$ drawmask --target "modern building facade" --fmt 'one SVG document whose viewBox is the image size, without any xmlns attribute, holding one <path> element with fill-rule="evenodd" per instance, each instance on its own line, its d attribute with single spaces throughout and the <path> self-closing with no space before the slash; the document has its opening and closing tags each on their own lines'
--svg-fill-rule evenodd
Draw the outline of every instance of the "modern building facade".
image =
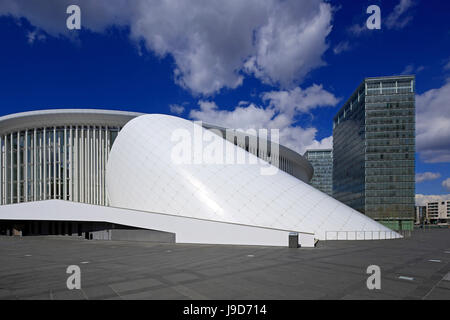
<svg viewBox="0 0 450 320">
<path fill-rule="evenodd" d="M 445 200 L 447 201 L 442 201 L 428 202 L 426 205 L 426 213 L 427 221 L 432 224 L 447 223 L 449 222 L 450 218 L 450 200 Z"/>
<path fill-rule="evenodd" d="M 110 150 L 118 133 L 127 122 L 136 117 L 142 113 L 102 110 L 72 109 L 74 110 L 47 110 L 21 113 L 0 117 L 0 205 L 52 199 L 58 199 L 100 205 L 108 205 L 105 184 L 105 170 Z M 311 178 L 313 170 L 310 164 L 302 157 L 286 147 L 278 145 L 276 149 L 264 159 L 271 162 L 281 170 L 288 172 L 300 179 L 307 181 Z M 241 147 L 254 154 L 259 154 L 258 143 L 251 148 L 248 135 L 234 131 L 229 138 Z M 204 124 L 209 129 L 220 127 Z M 225 129 L 219 128 L 225 133 Z"/>
<path fill-rule="evenodd" d="M 0 147 L 1 151 L 0 164 L 0 205 L 52 199 L 57 199 L 101 205 L 107 205 L 107 201 L 105 185 L 105 169 L 110 149 L 120 129 L 130 120 L 140 114 L 131 112 L 92 110 L 46 110 L 34 112 L 27 112 L 0 117 Z"/>
<path fill-rule="evenodd" d="M 412 230 L 413 226 L 415 211 L 415 76 L 393 76 L 387 77 L 367 78 L 362 82 L 335 116 L 333 126 L 333 197 L 372 218 L 394 229 Z"/>
<path fill-rule="evenodd" d="M 130 121 L 121 131 L 112 148 L 107 166 L 107 188 L 112 206 L 150 212 L 156 212 L 178 216 L 188 216 L 198 219 L 281 230 L 311 233 L 318 239 L 363 239 L 371 237 L 369 230 L 375 229 L 374 234 L 385 236 L 389 229 L 341 203 L 324 193 L 312 187 L 306 182 L 280 170 L 272 174 L 262 174 L 261 167 L 267 166 L 267 161 L 258 166 L 250 164 L 257 158 L 240 147 L 228 141 L 224 141 L 225 159 L 232 153 L 238 158 L 249 155 L 249 162 L 244 164 L 230 164 L 222 162 L 195 164 L 195 156 L 191 153 L 183 163 L 173 162 L 173 149 L 168 145 L 159 142 L 170 140 L 174 131 L 183 132 L 189 146 L 196 131 L 200 129 L 205 136 L 209 133 L 207 129 L 193 126 L 191 122 L 181 118 L 163 115 L 145 115 Z"/>
<path fill-rule="evenodd" d="M 333 149 L 319 149 L 315 150 L 307 150 L 303 156 L 310 162 L 314 169 L 313 177 L 310 182 L 312 186 L 331 196 L 333 191 L 333 178 L 332 174 L 333 170 Z"/>
<path fill-rule="evenodd" d="M 161 232 L 171 234 L 167 237 L 177 242 L 264 245 L 284 245 L 292 232 L 297 233 L 303 246 L 314 246 L 314 239 L 364 240 L 400 238 L 398 234 L 308 185 L 314 170 L 304 157 L 281 145 L 260 143 L 264 138 L 232 130 L 232 134 L 223 137 L 223 128 L 205 124 L 199 124 L 173 116 L 101 110 L 80 110 L 50 110 L 21 113 L 0 118 L 1 156 L 1 187 L 0 224 L 7 220 L 7 227 L 21 233 L 21 227 L 32 235 L 43 228 L 50 234 L 94 233 L 98 239 L 111 239 L 118 234 L 116 226 L 143 229 L 153 232 L 145 237 L 161 239 Z M 243 163 L 212 163 L 196 162 L 196 157 L 210 154 L 211 146 L 222 146 L 224 159 L 248 159 Z M 194 148 L 187 154 L 193 159 L 193 163 L 178 163 L 174 159 L 177 155 L 177 138 L 190 137 L 186 142 Z M 200 143 L 199 149 L 195 143 L 197 133 L 215 143 Z M 270 169 L 271 174 L 263 174 L 264 169 Z M 97 228 L 111 228 L 116 230 L 99 230 Z"/>
</svg>

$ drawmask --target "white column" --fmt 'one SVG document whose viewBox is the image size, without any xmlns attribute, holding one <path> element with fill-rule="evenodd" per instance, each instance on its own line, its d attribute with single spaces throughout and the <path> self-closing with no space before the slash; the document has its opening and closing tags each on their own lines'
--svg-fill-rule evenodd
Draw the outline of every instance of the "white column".
<svg viewBox="0 0 450 320">
<path fill-rule="evenodd" d="M 47 173 L 46 182 L 46 186 L 45 195 L 46 199 L 51 199 L 52 192 L 51 187 L 51 141 L 50 130 L 52 129 L 49 129 L 48 134 L 48 141 L 46 136 L 46 138 L 45 144 L 46 142 L 46 151 L 45 151 L 47 159 L 46 160 L 46 167 Z"/>
<path fill-rule="evenodd" d="M 56 127 L 54 127 L 53 132 L 53 199 L 56 199 L 57 197 L 57 164 L 56 166 L 57 158 L 57 154 L 56 150 L 57 148 L 56 131 Z"/>
<path fill-rule="evenodd" d="M 39 190 L 40 194 L 39 200 L 43 200 L 45 196 L 43 191 L 45 187 L 44 177 L 45 175 L 45 154 L 44 149 L 45 145 L 45 141 L 44 137 L 45 133 L 45 129 L 42 130 L 41 136 L 39 140 L 40 150 L 40 163 L 39 167 L 40 173 L 40 188 L 39 186 L 40 192 Z"/>
<path fill-rule="evenodd" d="M 1 161 L 0 170 L 1 179 L 0 186 L 0 203 L 2 204 L 6 204 L 5 199 L 6 190 L 5 186 L 6 178 L 5 171 L 4 169 L 6 165 L 5 157 L 6 141 L 5 136 L 0 136 L 0 157 Z"/>
<path fill-rule="evenodd" d="M 69 186 L 68 193 L 69 191 L 68 199 L 69 201 L 73 201 L 73 185 L 72 187 L 73 181 L 73 137 L 72 126 L 70 126 L 69 131 L 68 154 L 69 160 L 68 167 L 69 173 L 68 182 Z"/>
<path fill-rule="evenodd" d="M 68 200 L 67 197 L 67 149 L 67 129 L 65 125 L 64 127 L 63 146 L 62 150 L 63 154 L 62 164 L 63 170 L 63 175 L 62 179 L 63 193 L 61 197 L 62 200 Z"/>
<path fill-rule="evenodd" d="M 91 203 L 91 189 L 90 191 L 91 183 L 91 165 L 90 161 L 91 151 L 90 147 L 91 145 L 90 140 L 91 134 L 91 130 L 90 126 L 88 126 L 87 133 L 87 149 L 86 156 L 87 154 L 86 161 L 86 171 L 87 175 L 86 184 L 86 195 L 87 193 L 86 201 L 87 203 Z"/>
<path fill-rule="evenodd" d="M 97 130 L 96 126 L 94 126 L 93 143 L 93 199 L 93 203 L 98 205 L 97 200 L 97 187 L 98 189 L 97 180 L 98 173 L 97 166 Z"/>
<path fill-rule="evenodd" d="M 10 172 L 11 176 L 10 195 L 10 203 L 14 203 L 13 200 L 14 186 L 13 182 L 14 182 L 14 171 L 13 164 L 14 166 L 13 155 L 13 145 L 14 147 L 13 138 L 13 133 L 11 133 L 10 136 Z"/>
<path fill-rule="evenodd" d="M 90 148 L 90 171 L 91 175 L 90 184 L 90 194 L 91 192 L 90 202 L 91 204 L 95 204 L 95 155 L 95 126 L 93 126 L 91 131 Z"/>
<path fill-rule="evenodd" d="M 87 196 L 86 199 L 87 203 L 91 203 L 91 179 L 92 175 L 91 170 L 91 164 L 90 160 L 91 154 L 91 130 L 90 125 L 87 130 L 87 151 L 86 156 L 87 154 L 86 161 L 87 176 L 86 183 L 86 191 Z"/>
<path fill-rule="evenodd" d="M 4 189 L 3 187 L 4 192 L 4 196 L 3 194 L 4 199 L 3 204 L 8 204 L 7 198 L 8 199 L 7 195 L 8 191 L 7 185 L 8 181 L 7 167 L 8 157 L 7 153 L 8 151 L 8 143 L 6 134 L 4 137 L 4 155 L 3 153 L 4 165 L 3 171 L 4 173 L 4 179 L 3 184 L 4 182 Z"/>
<path fill-rule="evenodd" d="M 78 165 L 79 170 L 78 171 L 78 180 L 79 178 L 78 187 L 78 199 L 79 203 L 84 201 L 83 192 L 83 175 L 84 155 L 84 129 L 82 125 L 80 128 L 79 135 L 80 137 L 78 145 L 79 158 Z"/>
<path fill-rule="evenodd" d="M 42 189 L 43 198 L 41 199 L 46 200 L 47 198 L 47 159 L 46 132 L 46 128 L 44 128 L 43 131 L 43 144 L 42 148 L 43 160 L 43 165 L 42 163 L 43 168 L 43 172 Z"/>
<path fill-rule="evenodd" d="M 16 187 L 17 191 L 17 203 L 20 203 L 20 199 L 21 195 L 20 188 L 21 183 L 20 182 L 21 178 L 20 171 L 21 168 L 20 163 L 20 131 L 17 131 L 16 134 L 16 139 L 17 137 L 16 143 L 17 141 L 16 155 L 17 159 L 16 164 L 17 183 Z"/>
<path fill-rule="evenodd" d="M 0 136 L 0 205 L 3 205 L 3 198 L 5 191 L 3 188 L 3 183 L 4 179 L 3 170 L 4 163 L 3 154 L 3 136 Z"/>
<path fill-rule="evenodd" d="M 33 179 L 33 196 L 34 196 L 33 200 L 35 201 L 39 200 L 37 198 L 37 152 L 38 154 L 37 145 L 37 140 L 36 142 L 37 136 L 37 132 L 35 127 L 34 131 L 33 150 Z"/>
<path fill-rule="evenodd" d="M 106 125 L 105 131 L 105 135 L 106 153 L 105 162 L 106 164 L 109 158 L 110 143 L 109 138 L 109 129 Z M 105 181 L 105 191 L 106 205 L 109 205 L 109 201 L 107 197 L 106 186 L 106 179 Z"/>
<path fill-rule="evenodd" d="M 73 177 L 74 180 L 73 185 L 73 201 L 79 201 L 79 171 L 78 169 L 80 164 L 79 153 L 80 152 L 79 147 L 79 135 L 78 126 L 76 126 L 75 129 L 74 143 L 73 166 L 74 170 Z"/>
<path fill-rule="evenodd" d="M 62 194 L 63 190 L 63 175 L 61 172 L 63 168 L 63 156 L 64 154 L 62 150 L 61 151 L 62 144 L 64 141 L 64 137 L 65 136 L 61 137 L 61 134 L 58 133 L 57 145 L 58 145 L 57 153 L 58 157 L 58 198 L 60 199 L 64 199 Z"/>
<path fill-rule="evenodd" d="M 96 128 L 96 153 L 95 151 L 96 157 L 96 204 L 100 205 L 100 190 L 101 186 L 100 181 L 100 127 Z"/>
<path fill-rule="evenodd" d="M 104 185 L 104 142 L 103 137 L 104 139 L 104 133 L 102 125 L 100 128 L 100 203 L 101 205 L 105 205 L 104 200 L 104 189 L 103 191 Z"/>
<path fill-rule="evenodd" d="M 86 155 L 85 157 L 86 151 L 85 147 L 86 145 L 86 136 L 87 132 L 83 125 L 81 135 L 82 133 L 82 146 L 81 150 L 82 152 L 81 167 L 80 171 L 81 183 L 81 188 L 80 193 L 81 191 L 81 197 L 80 201 L 85 203 L 85 178 L 86 168 L 85 170 L 86 164 Z"/>
<path fill-rule="evenodd" d="M 26 128 L 24 138 L 24 201 L 27 202 L 28 202 L 28 178 L 29 180 L 28 173 L 28 131 Z"/>
<path fill-rule="evenodd" d="M 94 173 L 95 165 L 95 156 L 94 149 L 95 127 L 92 127 L 92 129 L 90 135 L 90 179 L 89 183 L 90 187 L 90 203 L 93 204 L 95 203 L 95 171 Z"/>
<path fill-rule="evenodd" d="M 91 199 L 90 203 L 95 204 L 95 125 L 92 129 L 91 134 L 91 144 L 90 148 L 91 152 L 91 171 L 90 169 L 91 175 L 91 179 L 90 183 L 91 187 Z"/>
<path fill-rule="evenodd" d="M 95 125 L 92 129 L 91 136 L 91 203 L 94 204 L 95 204 L 96 199 L 95 198 L 95 152 Z"/>
</svg>

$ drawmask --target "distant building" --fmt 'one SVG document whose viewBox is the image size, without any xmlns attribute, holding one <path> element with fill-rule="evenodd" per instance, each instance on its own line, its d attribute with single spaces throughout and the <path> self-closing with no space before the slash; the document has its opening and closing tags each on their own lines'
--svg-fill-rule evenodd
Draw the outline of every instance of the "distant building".
<svg viewBox="0 0 450 320">
<path fill-rule="evenodd" d="M 333 153 L 332 149 L 323 149 L 321 150 L 307 150 L 304 156 L 310 163 L 313 166 L 314 170 L 313 178 L 310 182 L 311 185 L 325 193 L 332 196 L 332 187 L 333 157 Z"/>
<path fill-rule="evenodd" d="M 444 223 L 448 223 L 448 222 L 450 218 L 450 200 L 445 201 L 427 202 L 426 212 L 427 210 L 427 219 L 431 224 Z"/>
<path fill-rule="evenodd" d="M 425 206 L 415 206 L 416 214 L 415 224 L 421 224 L 428 223 L 427 218 L 427 207 Z"/>
<path fill-rule="evenodd" d="M 333 126 L 333 196 L 340 201 L 367 215 L 393 229 L 400 230 L 412 230 L 415 217 L 415 76 L 394 76 L 387 77 L 367 78 L 362 82 L 335 116 Z"/>
</svg>

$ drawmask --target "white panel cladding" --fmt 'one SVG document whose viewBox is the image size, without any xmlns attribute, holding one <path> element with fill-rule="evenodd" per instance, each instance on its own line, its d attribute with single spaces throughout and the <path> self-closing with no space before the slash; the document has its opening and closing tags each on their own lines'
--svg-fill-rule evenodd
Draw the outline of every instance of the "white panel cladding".
<svg viewBox="0 0 450 320">
<path fill-rule="evenodd" d="M 261 175 L 261 165 L 246 164 L 175 164 L 171 158 L 172 149 L 177 142 L 172 142 L 172 133 L 178 129 L 186 130 L 194 137 L 194 131 L 198 130 L 204 135 L 205 129 L 189 121 L 177 117 L 153 114 L 141 116 L 130 121 L 121 131 L 112 148 L 106 170 L 106 182 L 109 199 L 112 206 L 218 221 L 302 232 L 314 233 L 316 238 L 325 239 L 327 232 L 333 231 L 352 232 L 357 231 L 388 232 L 390 238 L 401 237 L 389 229 L 292 176 L 280 170 L 274 175 Z M 224 139 L 225 151 L 249 158 L 256 157 Z M 200 151 L 204 152 L 205 143 Z M 192 232 L 203 232 L 201 229 Z"/>
</svg>

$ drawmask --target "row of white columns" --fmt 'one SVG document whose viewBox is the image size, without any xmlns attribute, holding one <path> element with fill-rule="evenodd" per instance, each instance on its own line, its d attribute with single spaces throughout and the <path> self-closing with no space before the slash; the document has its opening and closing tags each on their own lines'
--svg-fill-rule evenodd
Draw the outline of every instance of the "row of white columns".
<svg viewBox="0 0 450 320">
<path fill-rule="evenodd" d="M 266 141 L 262 142 L 258 139 L 254 137 L 249 138 L 248 144 L 242 136 L 236 138 L 238 139 L 234 139 L 234 135 L 229 137 L 226 137 L 228 141 L 233 143 L 241 148 L 246 150 L 248 146 L 248 152 L 256 156 L 261 159 L 270 163 L 274 166 L 278 167 L 279 169 L 292 175 L 294 170 L 293 168 L 294 166 L 292 162 L 286 158 L 280 156 L 275 152 L 272 151 L 271 155 L 269 156 L 265 147 L 264 146 L 265 143 L 271 143 Z"/>
<path fill-rule="evenodd" d="M 27 129 L 0 136 L 0 204 L 7 204 L 52 199 L 59 199 L 101 205 L 108 205 L 105 182 L 105 168 L 112 143 L 110 135 L 111 131 L 117 131 L 121 128 L 112 128 L 101 126 L 66 126 L 58 128 L 54 127 L 38 129 Z"/>
</svg>

